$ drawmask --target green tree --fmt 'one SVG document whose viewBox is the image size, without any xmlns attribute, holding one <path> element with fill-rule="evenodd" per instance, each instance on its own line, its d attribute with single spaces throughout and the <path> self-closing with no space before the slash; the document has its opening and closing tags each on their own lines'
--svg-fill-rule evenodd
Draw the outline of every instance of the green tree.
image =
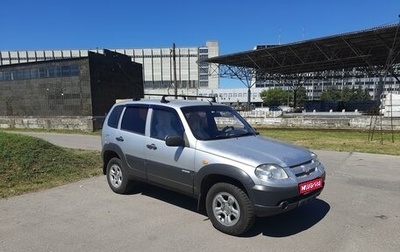
<svg viewBox="0 0 400 252">
<path fill-rule="evenodd" d="M 353 95 L 352 100 L 355 101 L 368 101 L 372 99 L 372 98 L 369 93 L 367 89 L 362 89 L 361 87 L 357 88 L 359 89 L 353 90 Z"/>
<path fill-rule="evenodd" d="M 296 104 L 293 105 L 296 107 L 303 107 L 305 103 L 308 99 L 305 87 L 298 87 L 296 90 Z"/>
<path fill-rule="evenodd" d="M 346 87 L 345 87 L 341 90 L 338 89 L 334 87 L 331 87 L 327 89 L 321 94 L 321 100 L 326 101 L 341 101 L 345 102 L 352 101 L 367 101 L 371 99 L 371 97 L 369 94 L 368 90 L 364 89 L 360 87 L 356 89 L 355 87 L 350 88 Z"/>
<path fill-rule="evenodd" d="M 278 106 L 283 104 L 287 101 L 288 97 L 288 96 L 287 92 L 281 89 L 276 88 L 274 89 L 270 89 L 261 91 L 260 96 L 263 101 L 264 104 L 268 106 Z"/>
<path fill-rule="evenodd" d="M 322 92 L 320 99 L 323 101 L 340 101 L 342 97 L 341 92 L 340 90 L 334 87 L 330 87 L 326 89 Z"/>
</svg>

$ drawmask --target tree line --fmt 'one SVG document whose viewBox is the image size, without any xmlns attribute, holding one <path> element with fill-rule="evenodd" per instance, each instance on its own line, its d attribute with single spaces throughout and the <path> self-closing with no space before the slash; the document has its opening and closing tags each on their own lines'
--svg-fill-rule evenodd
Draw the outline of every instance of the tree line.
<svg viewBox="0 0 400 252">
<path fill-rule="evenodd" d="M 305 87 L 299 87 L 292 90 L 284 90 L 279 88 L 275 88 L 261 91 L 260 95 L 262 100 L 265 105 L 269 106 L 273 106 L 288 105 L 292 107 L 303 107 L 305 103 L 308 99 L 307 94 Z M 344 87 L 343 89 L 339 89 L 336 87 L 329 87 L 322 92 L 320 98 L 321 101 L 338 101 L 342 102 L 361 101 L 368 101 L 372 98 L 369 94 L 368 90 L 366 89 L 351 87 L 353 88 Z"/>
</svg>

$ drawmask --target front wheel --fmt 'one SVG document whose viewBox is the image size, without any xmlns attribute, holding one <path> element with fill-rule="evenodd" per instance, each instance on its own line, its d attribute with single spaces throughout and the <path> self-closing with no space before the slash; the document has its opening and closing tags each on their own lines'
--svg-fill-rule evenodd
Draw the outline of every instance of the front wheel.
<svg viewBox="0 0 400 252">
<path fill-rule="evenodd" d="M 108 162 L 107 167 L 107 169 L 106 174 L 108 183 L 111 189 L 116 193 L 122 194 L 126 193 L 130 190 L 131 186 L 131 180 L 130 182 L 126 175 L 120 159 L 118 158 L 113 158 Z"/>
<path fill-rule="evenodd" d="M 232 235 L 240 235 L 247 231 L 254 223 L 255 217 L 253 207 L 246 193 L 238 187 L 227 183 L 217 183 L 211 187 L 206 196 L 206 210 L 209 218 L 215 228 L 225 233 Z"/>
</svg>

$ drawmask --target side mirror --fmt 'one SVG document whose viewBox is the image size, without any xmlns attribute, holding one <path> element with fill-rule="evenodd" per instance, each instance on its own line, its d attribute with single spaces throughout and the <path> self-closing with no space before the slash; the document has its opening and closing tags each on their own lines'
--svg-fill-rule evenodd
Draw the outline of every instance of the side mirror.
<svg viewBox="0 0 400 252">
<path fill-rule="evenodd" d="M 260 134 L 257 129 L 258 128 L 253 127 L 252 128 L 255 132 L 256 135 L 259 135 Z"/>
<path fill-rule="evenodd" d="M 179 136 L 175 135 L 168 135 L 165 140 L 166 145 L 169 146 L 185 146 L 185 142 L 183 138 Z"/>
</svg>

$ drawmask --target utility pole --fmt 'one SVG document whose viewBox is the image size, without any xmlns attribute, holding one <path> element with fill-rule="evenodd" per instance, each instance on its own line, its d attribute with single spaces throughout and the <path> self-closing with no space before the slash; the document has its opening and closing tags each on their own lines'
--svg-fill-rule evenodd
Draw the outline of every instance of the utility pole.
<svg viewBox="0 0 400 252">
<path fill-rule="evenodd" d="M 173 64 L 174 80 L 174 91 L 175 99 L 177 99 L 178 92 L 177 81 L 176 59 L 176 51 L 175 53 L 176 47 L 174 42 L 173 44 L 173 48 L 172 52 L 173 56 Z"/>
</svg>

